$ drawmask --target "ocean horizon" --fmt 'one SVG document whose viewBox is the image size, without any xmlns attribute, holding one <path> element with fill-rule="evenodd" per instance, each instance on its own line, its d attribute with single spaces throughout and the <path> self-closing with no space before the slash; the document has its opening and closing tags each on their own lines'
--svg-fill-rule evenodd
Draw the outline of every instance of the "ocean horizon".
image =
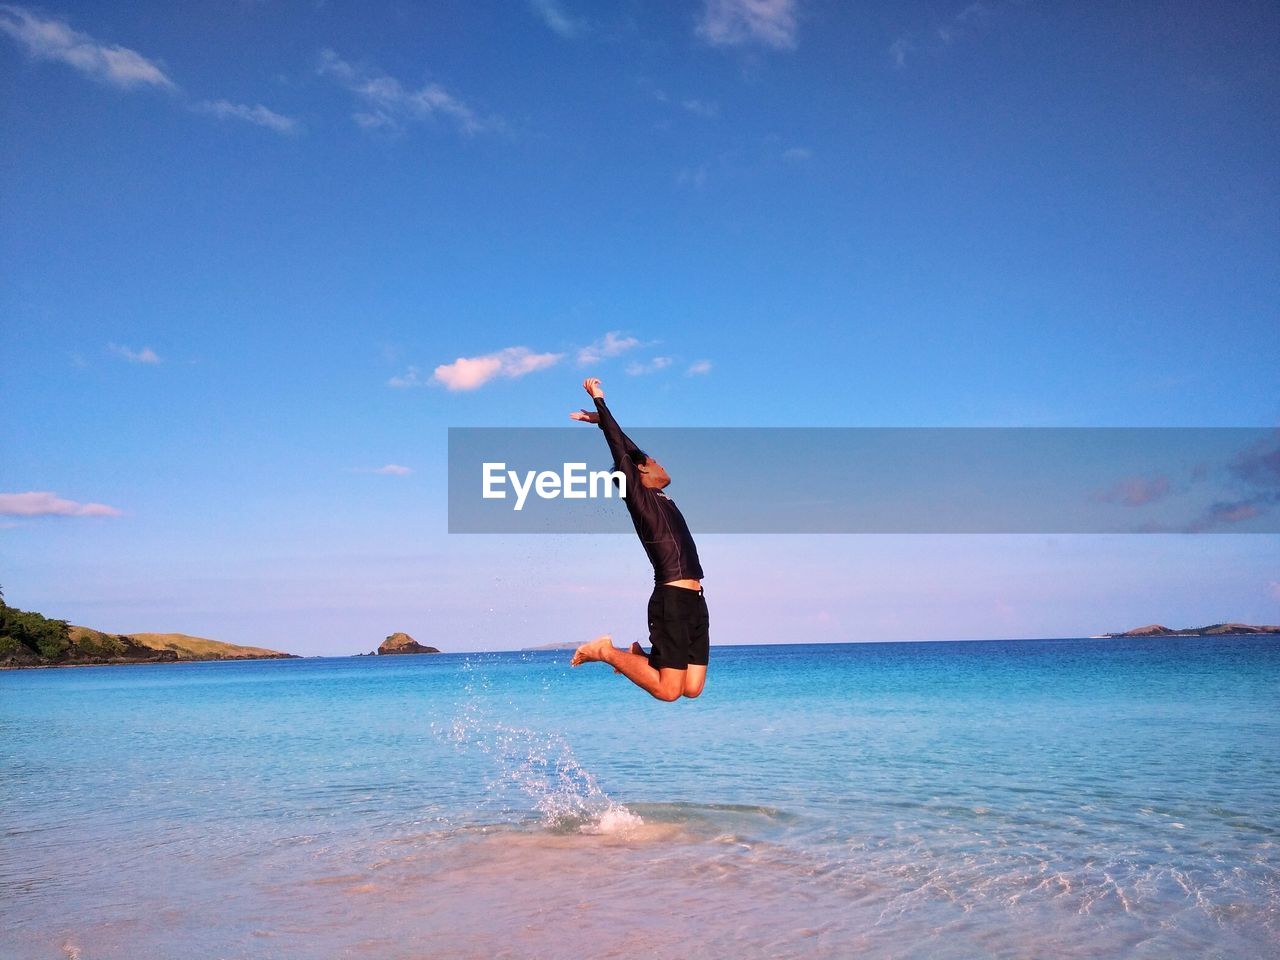
<svg viewBox="0 0 1280 960">
<path fill-rule="evenodd" d="M 5 773 L 0 783 L 0 890 L 8 907 L 1 953 L 8 958 L 640 957 L 681 954 L 693 957 L 1264 957 L 1280 947 L 1280 646 L 1273 637 L 1146 639 L 1073 638 L 715 646 L 704 696 L 670 705 L 646 698 L 602 664 L 570 669 L 564 650 L 215 662 L 7 671 L 0 680 Z"/>
</svg>

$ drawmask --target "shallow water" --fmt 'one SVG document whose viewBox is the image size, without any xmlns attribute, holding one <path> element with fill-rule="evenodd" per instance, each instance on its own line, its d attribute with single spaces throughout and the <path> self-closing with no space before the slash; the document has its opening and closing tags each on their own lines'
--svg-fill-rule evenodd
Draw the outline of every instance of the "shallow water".
<svg viewBox="0 0 1280 960">
<path fill-rule="evenodd" d="M 1261 638 L 1142 641 L 1049 641 L 716 648 L 705 696 L 673 705 L 652 701 L 599 664 L 570 671 L 567 652 L 131 666 L 0 673 L 0 895 L 6 907 L 0 955 L 15 958 L 635 957 L 680 954 L 693 957 L 1264 957 L 1280 951 L 1280 642 Z"/>
</svg>

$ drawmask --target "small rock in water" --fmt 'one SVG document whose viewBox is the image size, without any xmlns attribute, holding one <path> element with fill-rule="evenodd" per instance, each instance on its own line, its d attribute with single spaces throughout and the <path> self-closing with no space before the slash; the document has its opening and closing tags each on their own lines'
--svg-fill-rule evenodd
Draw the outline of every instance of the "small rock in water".
<svg viewBox="0 0 1280 960">
<path fill-rule="evenodd" d="M 386 638 L 376 651 L 380 655 L 405 654 L 427 654 L 440 653 L 440 650 L 434 647 L 420 644 L 405 632 L 396 632 Z"/>
</svg>

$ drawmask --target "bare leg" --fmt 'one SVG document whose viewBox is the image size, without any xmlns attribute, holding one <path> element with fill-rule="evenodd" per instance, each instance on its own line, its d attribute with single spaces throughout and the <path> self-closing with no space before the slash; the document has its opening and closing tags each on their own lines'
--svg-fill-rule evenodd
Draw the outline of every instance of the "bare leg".
<svg viewBox="0 0 1280 960">
<path fill-rule="evenodd" d="M 691 698 L 696 698 L 702 693 L 705 683 L 707 671 L 707 666 L 690 664 L 686 672 L 683 696 Z"/>
<path fill-rule="evenodd" d="M 572 667 L 588 662 L 605 662 L 656 698 L 668 701 L 679 699 L 684 690 L 685 670 L 668 669 L 658 670 L 650 665 L 646 656 L 629 651 L 624 651 L 613 646 L 609 635 L 604 635 L 577 648 L 571 661 Z"/>
<path fill-rule="evenodd" d="M 634 654 L 647 657 L 642 647 L 638 641 L 633 641 L 630 648 L 630 652 Z M 616 667 L 614 669 L 614 673 L 621 673 L 621 670 Z"/>
</svg>

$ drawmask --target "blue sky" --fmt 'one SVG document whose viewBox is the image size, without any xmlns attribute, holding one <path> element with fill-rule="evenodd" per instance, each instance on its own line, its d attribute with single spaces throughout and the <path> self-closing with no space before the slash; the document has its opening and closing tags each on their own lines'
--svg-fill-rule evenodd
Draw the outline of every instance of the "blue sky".
<svg viewBox="0 0 1280 960">
<path fill-rule="evenodd" d="M 2 392 L 0 491 L 13 495 L 0 522 L 0 577 L 9 603 L 113 631 L 173 630 L 313 654 L 366 651 L 395 629 L 450 650 L 501 649 L 595 635 L 639 638 L 648 572 L 640 547 L 625 537 L 450 537 L 444 532 L 446 427 L 559 425 L 583 400 L 581 377 L 599 375 L 624 426 L 1275 426 L 1280 419 L 1277 289 L 1280 285 L 1280 12 L 1270 3 L 1144 4 L 1138 9 L 1034 3 L 876 4 L 763 0 L 663 4 L 558 2 L 224 2 L 0 5 L 0 216 Z M 1280 621 L 1280 539 L 1218 536 L 975 537 L 708 537 L 700 542 L 719 642 L 1076 635 L 1152 622 Z"/>
</svg>

